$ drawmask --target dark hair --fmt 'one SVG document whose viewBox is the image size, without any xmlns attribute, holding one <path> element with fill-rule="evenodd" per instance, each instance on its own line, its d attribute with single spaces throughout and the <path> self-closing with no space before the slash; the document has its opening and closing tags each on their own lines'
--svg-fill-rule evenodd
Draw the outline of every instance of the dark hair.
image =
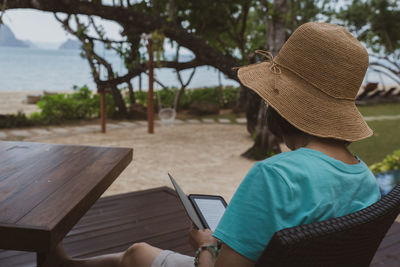
<svg viewBox="0 0 400 267">
<path fill-rule="evenodd" d="M 298 129 L 281 116 L 278 112 L 269 105 L 268 105 L 266 113 L 267 123 L 267 125 L 270 131 L 276 136 L 280 138 L 284 136 L 289 136 L 305 134 L 304 132 Z"/>
<path fill-rule="evenodd" d="M 300 130 L 291 124 L 284 118 L 273 108 L 269 105 L 268 105 L 266 113 L 267 123 L 267 125 L 270 131 L 276 136 L 281 139 L 282 139 L 283 136 L 306 135 L 311 135 Z M 334 140 L 341 143 L 345 146 L 347 147 L 352 142 L 336 139 L 330 138 L 328 139 Z"/>
</svg>

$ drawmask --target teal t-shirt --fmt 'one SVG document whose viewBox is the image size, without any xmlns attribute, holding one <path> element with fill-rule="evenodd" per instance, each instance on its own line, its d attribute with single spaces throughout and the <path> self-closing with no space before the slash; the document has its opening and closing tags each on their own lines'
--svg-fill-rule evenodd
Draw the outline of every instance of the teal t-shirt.
<svg viewBox="0 0 400 267">
<path fill-rule="evenodd" d="M 381 197 L 375 177 L 361 160 L 358 164 L 350 165 L 328 156 L 321 152 L 306 148 L 301 148 L 294 151 L 282 153 L 255 164 L 243 180 L 233 197 L 215 232 L 214 236 L 242 255 L 251 260 L 256 261 L 261 254 L 274 233 L 285 228 L 311 223 L 345 215 L 358 211 L 376 202 Z"/>
</svg>

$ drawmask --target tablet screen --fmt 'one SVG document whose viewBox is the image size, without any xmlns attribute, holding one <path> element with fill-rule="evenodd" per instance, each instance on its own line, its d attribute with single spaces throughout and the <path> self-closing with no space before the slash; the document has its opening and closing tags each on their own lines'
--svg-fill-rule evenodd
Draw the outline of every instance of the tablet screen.
<svg viewBox="0 0 400 267">
<path fill-rule="evenodd" d="M 208 225 L 209 228 L 214 232 L 218 224 L 224 213 L 226 208 L 224 204 L 221 199 L 217 198 L 197 198 L 195 197 L 192 199 L 195 203 L 202 216 Z"/>
</svg>

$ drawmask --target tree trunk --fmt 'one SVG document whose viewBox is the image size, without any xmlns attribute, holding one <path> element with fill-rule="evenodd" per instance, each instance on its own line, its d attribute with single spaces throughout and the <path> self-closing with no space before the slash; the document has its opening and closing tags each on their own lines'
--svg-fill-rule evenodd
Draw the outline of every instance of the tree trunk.
<svg viewBox="0 0 400 267">
<path fill-rule="evenodd" d="M 258 115 L 260 107 L 261 101 L 262 103 L 260 96 L 259 98 L 258 94 L 251 90 L 245 87 L 243 88 L 246 88 L 247 101 L 246 106 L 247 107 L 246 112 L 247 125 L 247 129 L 251 136 L 255 136 L 258 123 Z"/>
<path fill-rule="evenodd" d="M 252 102 L 249 102 L 249 99 L 254 99 L 249 96 L 249 94 L 253 92 L 248 88 L 244 86 L 241 84 L 240 86 L 239 93 L 237 97 L 237 101 L 236 105 L 233 110 L 235 113 L 239 113 L 246 112 L 246 116 L 248 117 L 252 117 L 253 116 L 249 115 L 248 116 L 249 112 L 255 112 L 256 115 L 257 113 L 258 108 L 258 102 L 257 102 L 253 105 L 257 106 L 257 109 L 255 111 L 251 106 L 247 111 L 248 104 L 253 104 Z M 252 53 L 248 56 L 248 60 L 249 64 L 253 64 L 256 63 L 256 53 Z M 254 133 L 249 131 L 251 135 L 252 134 Z M 249 118 L 247 118 L 248 123 L 249 122 Z M 260 99 L 259 97 L 257 101 L 259 101 Z M 249 124 L 248 126 L 248 131 L 249 129 Z M 255 116 L 257 119 L 257 114 L 256 116 Z"/>
<path fill-rule="evenodd" d="M 248 93 L 249 89 L 241 84 L 239 90 L 239 92 L 237 96 L 236 104 L 233 110 L 234 113 L 241 113 L 246 111 L 247 104 L 248 100 Z"/>
<path fill-rule="evenodd" d="M 129 96 L 130 106 L 132 107 L 136 102 L 135 96 L 133 88 L 131 81 L 128 82 Z"/>
<path fill-rule="evenodd" d="M 245 157 L 260 160 L 281 152 L 278 139 L 268 130 L 266 115 L 267 106 L 263 104 L 261 98 L 257 95 L 250 93 L 248 102 L 253 104 L 247 106 L 247 127 L 249 132 L 255 135 L 255 140 L 253 146 L 241 155 Z M 268 10 L 265 19 L 267 34 L 267 39 L 266 44 L 272 54 L 276 56 L 286 39 L 286 24 L 287 0 L 274 0 L 274 4 L 273 11 Z M 257 126 L 254 125 L 255 118 L 257 118 Z"/>
<path fill-rule="evenodd" d="M 121 118 L 127 118 L 128 115 L 126 106 L 121 93 L 119 89 L 115 86 L 111 86 L 110 89 L 111 89 L 111 93 L 113 97 L 115 105 L 116 109 L 117 107 L 116 118 L 120 119 Z"/>
<path fill-rule="evenodd" d="M 243 152 L 242 156 L 253 159 L 257 160 L 261 160 L 273 155 L 281 152 L 279 144 L 279 141 L 269 130 L 266 123 L 266 114 L 267 106 L 260 101 L 258 113 L 258 124 L 256 130 L 256 136 L 255 141 L 253 146 L 244 153 Z"/>
</svg>

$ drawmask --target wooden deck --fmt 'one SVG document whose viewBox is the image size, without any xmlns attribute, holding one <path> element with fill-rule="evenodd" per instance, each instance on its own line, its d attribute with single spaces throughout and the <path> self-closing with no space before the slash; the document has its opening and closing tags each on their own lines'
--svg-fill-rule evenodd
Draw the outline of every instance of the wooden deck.
<svg viewBox="0 0 400 267">
<path fill-rule="evenodd" d="M 78 223 L 68 234 L 63 243 L 68 254 L 73 257 L 89 257 L 103 254 L 123 251 L 135 242 L 145 241 L 160 248 L 172 250 L 187 254 L 193 254 L 187 236 L 190 224 L 184 211 L 172 190 L 166 187 L 107 197 L 99 199 Z M 400 266 L 400 223 L 395 223 L 380 246 L 371 266 L 382 266 L 395 267 Z M 0 251 L 0 267 L 35 266 L 35 253 L 13 251 Z"/>
</svg>

